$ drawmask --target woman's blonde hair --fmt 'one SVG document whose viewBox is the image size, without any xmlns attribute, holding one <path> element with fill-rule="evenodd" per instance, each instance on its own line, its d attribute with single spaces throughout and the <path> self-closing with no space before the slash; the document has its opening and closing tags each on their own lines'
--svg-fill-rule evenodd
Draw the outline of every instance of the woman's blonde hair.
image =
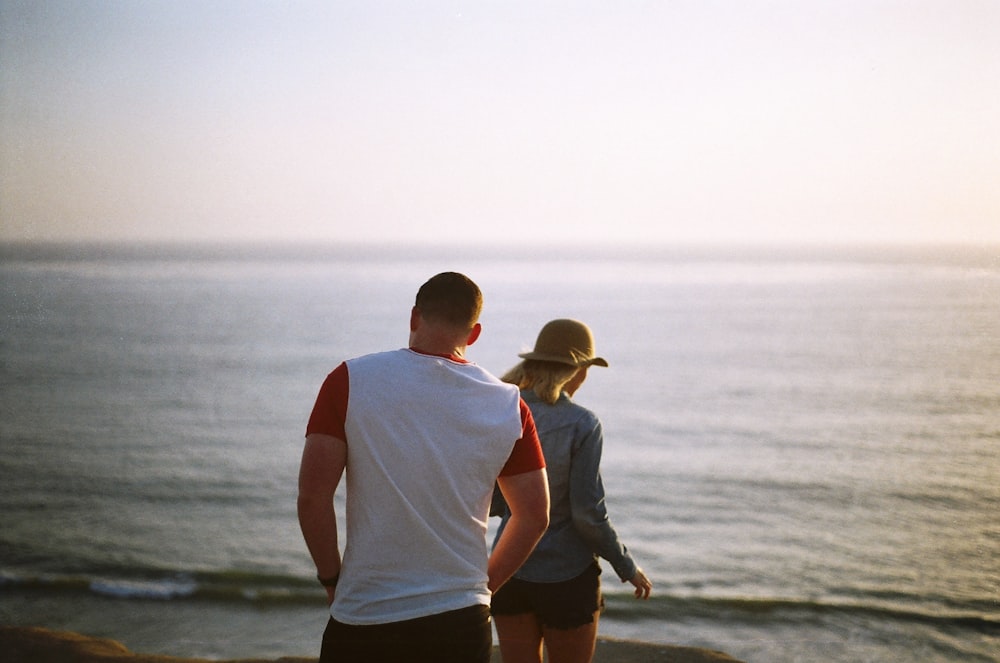
<svg viewBox="0 0 1000 663">
<path fill-rule="evenodd" d="M 502 376 L 501 381 L 516 385 L 521 389 L 530 389 L 542 400 L 549 404 L 553 404 L 558 400 L 564 385 L 572 379 L 580 367 L 558 362 L 528 359 L 519 363 Z"/>
</svg>

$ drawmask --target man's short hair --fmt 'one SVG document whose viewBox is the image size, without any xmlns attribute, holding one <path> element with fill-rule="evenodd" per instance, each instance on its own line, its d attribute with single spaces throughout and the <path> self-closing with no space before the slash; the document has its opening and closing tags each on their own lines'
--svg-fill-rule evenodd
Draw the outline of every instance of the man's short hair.
<svg viewBox="0 0 1000 663">
<path fill-rule="evenodd" d="M 424 318 L 446 323 L 453 326 L 471 329 L 478 320 L 482 306 L 482 295 L 478 286 L 470 279 L 462 274 L 454 272 L 445 272 L 436 275 L 423 284 L 417 292 L 415 304 Z"/>
</svg>

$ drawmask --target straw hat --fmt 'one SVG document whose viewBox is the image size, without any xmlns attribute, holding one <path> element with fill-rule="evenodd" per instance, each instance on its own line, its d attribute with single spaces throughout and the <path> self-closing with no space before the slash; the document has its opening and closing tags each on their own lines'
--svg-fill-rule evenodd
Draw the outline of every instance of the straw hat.
<svg viewBox="0 0 1000 663">
<path fill-rule="evenodd" d="M 607 367 L 608 363 L 605 359 L 595 356 L 593 335 L 588 326 L 580 321 L 569 319 L 557 319 L 546 323 L 539 333 L 533 351 L 519 354 L 521 358 L 526 359 L 557 362 L 573 366 L 586 366 L 595 365 Z"/>
</svg>

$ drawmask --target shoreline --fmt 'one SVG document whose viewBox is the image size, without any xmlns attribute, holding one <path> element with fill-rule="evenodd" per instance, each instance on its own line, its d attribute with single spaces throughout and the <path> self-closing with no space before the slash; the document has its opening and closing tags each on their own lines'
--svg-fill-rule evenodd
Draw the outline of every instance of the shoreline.
<svg viewBox="0 0 1000 663">
<path fill-rule="evenodd" d="M 72 632 L 58 631 L 37 627 L 0 626 L 0 657 L 7 663 L 206 663 L 212 659 L 190 658 L 134 653 L 119 642 L 109 639 L 92 637 Z M 593 663 L 741 663 L 723 652 L 698 648 L 655 644 L 599 637 Z M 315 659 L 304 657 L 281 657 L 276 659 L 235 659 L 215 660 L 214 663 L 312 663 Z M 502 663 L 496 646 L 494 646 L 493 662 Z"/>
</svg>

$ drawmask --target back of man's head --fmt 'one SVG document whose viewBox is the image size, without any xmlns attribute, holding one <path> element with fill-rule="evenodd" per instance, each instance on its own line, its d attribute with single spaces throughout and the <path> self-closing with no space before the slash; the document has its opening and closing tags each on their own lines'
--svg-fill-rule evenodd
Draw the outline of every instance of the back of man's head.
<svg viewBox="0 0 1000 663">
<path fill-rule="evenodd" d="M 478 286 L 468 277 L 456 272 L 445 272 L 436 275 L 423 284 L 417 292 L 415 305 L 424 319 L 440 322 L 467 330 L 472 328 L 477 322 L 482 306 L 482 295 Z"/>
</svg>

